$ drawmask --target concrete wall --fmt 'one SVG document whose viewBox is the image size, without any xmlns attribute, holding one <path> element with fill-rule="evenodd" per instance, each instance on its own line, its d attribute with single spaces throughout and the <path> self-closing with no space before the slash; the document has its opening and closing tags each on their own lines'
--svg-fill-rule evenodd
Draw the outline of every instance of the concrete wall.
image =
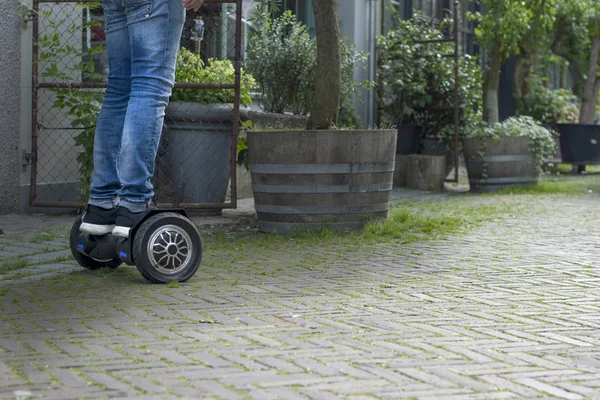
<svg viewBox="0 0 600 400">
<path fill-rule="evenodd" d="M 23 21 L 23 17 L 19 6 L 14 0 L 0 2 L 0 25 L 2 29 L 0 36 L 0 152 L 0 214 L 18 212 L 20 160 L 19 134 L 20 130 L 20 37 Z"/>
</svg>

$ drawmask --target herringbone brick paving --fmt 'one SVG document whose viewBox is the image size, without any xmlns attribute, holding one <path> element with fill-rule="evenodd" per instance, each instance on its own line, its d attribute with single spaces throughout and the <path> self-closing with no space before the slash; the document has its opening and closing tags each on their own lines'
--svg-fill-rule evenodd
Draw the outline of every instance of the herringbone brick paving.
<svg viewBox="0 0 600 400">
<path fill-rule="evenodd" d="M 561 196 L 468 197 L 463 200 L 476 203 L 497 202 L 527 209 L 516 216 L 506 215 L 453 237 L 405 245 L 394 243 L 351 247 L 297 246 L 291 241 L 246 254 L 232 242 L 212 252 L 208 246 L 200 271 L 190 282 L 177 287 L 148 285 L 133 267 L 121 267 L 112 273 L 79 270 L 65 254 L 66 240 L 45 230 L 13 227 L 0 236 L 0 266 L 18 262 L 24 253 L 39 266 L 8 272 L 0 287 L 2 310 L 0 317 L 0 398 L 14 399 L 16 391 L 28 391 L 23 398 L 70 399 L 90 398 L 189 399 L 514 399 L 600 399 L 600 266 L 597 261 L 600 239 L 598 196 L 581 197 Z M 47 218 L 45 222 L 63 233 L 71 221 L 63 218 Z M 438 199 L 440 208 L 448 200 Z"/>
</svg>

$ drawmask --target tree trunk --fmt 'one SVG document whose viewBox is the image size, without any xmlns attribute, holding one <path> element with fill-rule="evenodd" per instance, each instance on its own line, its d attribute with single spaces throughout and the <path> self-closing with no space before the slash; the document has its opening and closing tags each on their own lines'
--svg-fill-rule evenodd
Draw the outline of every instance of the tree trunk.
<svg viewBox="0 0 600 400">
<path fill-rule="evenodd" d="M 499 51 L 493 50 L 491 56 L 492 60 L 489 69 L 485 72 L 483 86 L 484 93 L 483 100 L 483 113 L 484 111 L 483 119 L 489 124 L 499 123 L 498 91 L 502 64 L 502 56 Z M 499 44 L 494 47 L 499 49 Z"/>
<path fill-rule="evenodd" d="M 598 99 L 598 80 L 597 76 L 598 68 L 598 64 L 600 53 L 600 36 L 598 36 L 593 39 L 588 68 L 587 77 L 583 93 L 580 114 L 580 124 L 594 124 L 596 115 L 596 106 Z"/>
<path fill-rule="evenodd" d="M 316 83 L 310 116 L 307 125 L 308 129 L 329 129 L 331 124 L 337 124 L 339 111 L 341 86 L 341 65 L 340 32 L 337 10 L 337 0 L 313 0 L 313 4 L 315 20 L 317 48 L 317 56 Z"/>
</svg>

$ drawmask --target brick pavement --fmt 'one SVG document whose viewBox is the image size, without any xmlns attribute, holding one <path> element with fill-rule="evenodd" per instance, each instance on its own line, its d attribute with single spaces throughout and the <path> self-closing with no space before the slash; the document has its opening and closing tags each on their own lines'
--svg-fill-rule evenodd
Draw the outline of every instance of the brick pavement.
<svg viewBox="0 0 600 400">
<path fill-rule="evenodd" d="M 7 272 L 0 284 L 0 398 L 77 399 L 81 398 L 198 399 L 513 399 L 600 399 L 600 271 L 597 259 L 599 237 L 597 195 L 579 197 L 557 196 L 531 197 L 467 197 L 468 202 L 530 202 L 530 210 L 517 218 L 509 216 L 447 239 L 403 245 L 383 244 L 357 248 L 313 246 L 301 249 L 289 241 L 247 253 L 232 243 L 212 250 L 207 247 L 202 266 L 195 278 L 178 287 L 148 285 L 133 267 L 121 267 L 114 271 L 89 272 L 78 269 L 66 254 L 65 233 L 71 220 L 59 217 L 29 218 L 0 217 L 5 234 L 0 236 L 0 265 L 15 264 L 25 256 L 37 266 Z M 447 201 L 439 194 L 440 208 Z"/>
</svg>

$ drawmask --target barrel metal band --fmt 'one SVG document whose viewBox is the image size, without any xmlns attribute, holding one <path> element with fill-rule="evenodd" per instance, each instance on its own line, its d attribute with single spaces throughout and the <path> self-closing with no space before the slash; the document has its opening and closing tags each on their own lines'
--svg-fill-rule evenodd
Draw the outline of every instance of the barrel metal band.
<svg viewBox="0 0 600 400">
<path fill-rule="evenodd" d="M 295 186 L 272 185 L 256 184 L 252 185 L 253 191 L 259 193 L 357 193 L 380 192 L 390 191 L 393 187 L 393 183 L 385 183 L 381 184 L 359 185 L 345 185 L 303 186 L 299 185 Z"/>
<path fill-rule="evenodd" d="M 354 206 L 278 206 L 255 204 L 255 208 L 257 212 L 276 214 L 286 214 L 290 215 L 299 214 L 355 214 L 371 212 L 381 212 L 389 210 L 389 203 L 385 203 L 383 204 L 378 204 Z"/>
<path fill-rule="evenodd" d="M 530 161 L 534 161 L 534 159 L 532 155 L 527 154 L 524 154 L 520 155 L 507 155 L 487 156 L 483 157 L 483 161 L 488 162 L 511 162 Z"/>
<path fill-rule="evenodd" d="M 348 173 L 372 173 L 393 172 L 395 169 L 395 163 L 358 163 L 336 164 L 253 164 L 249 165 L 249 171 L 253 173 L 274 174 L 326 174 L 333 173 L 337 174 Z"/>
<path fill-rule="evenodd" d="M 476 179 L 469 179 L 470 183 L 505 184 L 518 183 L 534 183 L 538 181 L 538 178 L 534 177 L 507 177 L 505 178 L 498 178 Z"/>
</svg>

